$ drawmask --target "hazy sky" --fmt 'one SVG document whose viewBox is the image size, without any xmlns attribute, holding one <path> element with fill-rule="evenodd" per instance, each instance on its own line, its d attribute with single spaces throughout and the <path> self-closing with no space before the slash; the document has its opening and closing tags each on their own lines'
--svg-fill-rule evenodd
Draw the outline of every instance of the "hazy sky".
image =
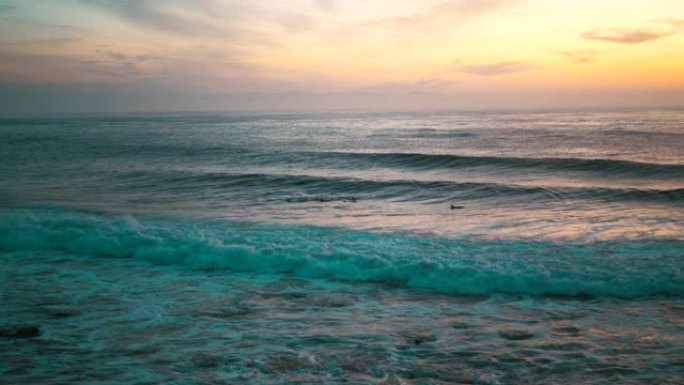
<svg viewBox="0 0 684 385">
<path fill-rule="evenodd" d="M 517 108 L 684 105 L 684 0 L 163 0 L 0 0 L 0 112 L 42 111 L 137 110 L 338 109 Z"/>
</svg>

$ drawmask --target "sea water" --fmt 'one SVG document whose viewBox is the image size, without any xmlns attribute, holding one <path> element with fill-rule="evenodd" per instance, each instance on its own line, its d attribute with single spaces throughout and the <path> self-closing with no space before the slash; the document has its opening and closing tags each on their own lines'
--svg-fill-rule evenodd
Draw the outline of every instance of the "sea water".
<svg viewBox="0 0 684 385">
<path fill-rule="evenodd" d="M 625 111 L 282 114 L 146 114 L 115 116 L 0 117 L 0 382 L 10 384 L 557 384 L 683 384 L 684 378 L 684 110 L 629 110 Z"/>
</svg>

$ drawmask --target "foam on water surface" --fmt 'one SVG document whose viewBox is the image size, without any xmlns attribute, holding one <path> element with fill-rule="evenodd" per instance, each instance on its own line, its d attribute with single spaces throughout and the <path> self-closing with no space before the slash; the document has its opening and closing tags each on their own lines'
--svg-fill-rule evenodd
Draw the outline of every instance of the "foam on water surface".
<svg viewBox="0 0 684 385">
<path fill-rule="evenodd" d="M 375 284 L 315 278 L 297 278 L 291 274 L 197 269 L 176 265 L 157 265 L 131 259 L 35 250 L 2 254 L 2 326 L 38 326 L 41 336 L 30 338 L 0 338 L 0 360 L 3 380 L 9 383 L 100 383 L 104 384 L 149 383 L 198 384 L 231 383 L 256 384 L 346 384 L 425 384 L 482 383 L 502 384 L 583 382 L 597 384 L 680 383 L 684 378 L 681 371 L 683 302 L 680 298 L 658 297 L 625 300 L 612 297 L 595 298 L 496 294 L 463 296 Z"/>
<path fill-rule="evenodd" d="M 203 223 L 162 221 L 142 222 L 131 217 L 121 219 L 63 210 L 14 209 L 2 211 L 0 223 L 0 250 L 6 253 L 48 252 L 93 258 L 105 257 L 141 260 L 184 267 L 225 271 L 282 274 L 304 278 L 319 278 L 353 282 L 376 282 L 398 287 L 422 289 L 438 293 L 473 294 L 512 293 L 536 295 L 599 296 L 630 298 L 656 296 L 684 297 L 684 264 L 681 240 L 669 240 L 571 244 L 527 241 L 423 238 L 303 226 L 270 226 L 231 222 Z"/>
</svg>

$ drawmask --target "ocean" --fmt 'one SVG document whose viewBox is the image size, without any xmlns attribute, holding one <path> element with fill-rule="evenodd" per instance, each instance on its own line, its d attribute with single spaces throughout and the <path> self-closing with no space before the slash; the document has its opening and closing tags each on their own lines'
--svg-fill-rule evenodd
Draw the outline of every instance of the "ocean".
<svg viewBox="0 0 684 385">
<path fill-rule="evenodd" d="M 261 114 L 147 114 L 0 118 L 0 382 L 8 384 L 612 384 L 684 384 L 684 110 L 621 110 L 617 111 Z"/>
</svg>

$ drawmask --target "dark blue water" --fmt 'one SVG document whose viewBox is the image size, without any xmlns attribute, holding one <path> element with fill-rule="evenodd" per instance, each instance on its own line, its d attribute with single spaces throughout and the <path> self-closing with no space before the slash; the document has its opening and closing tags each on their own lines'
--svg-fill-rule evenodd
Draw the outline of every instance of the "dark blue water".
<svg viewBox="0 0 684 385">
<path fill-rule="evenodd" d="M 683 383 L 684 351 L 684 111 L 633 111 L 620 112 L 259 115 L 151 115 L 92 117 L 0 117 L 0 323 L 0 378 L 2 383 L 205 384 L 376 384 Z"/>
</svg>

